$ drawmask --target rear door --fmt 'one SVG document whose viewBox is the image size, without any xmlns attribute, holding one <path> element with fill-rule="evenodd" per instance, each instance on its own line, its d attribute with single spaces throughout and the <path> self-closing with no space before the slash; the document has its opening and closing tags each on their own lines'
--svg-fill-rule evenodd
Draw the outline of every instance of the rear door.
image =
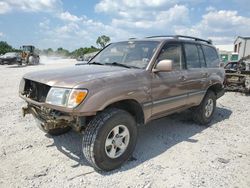
<svg viewBox="0 0 250 188">
<path fill-rule="evenodd" d="M 201 47 L 199 44 L 191 43 L 184 43 L 184 47 L 186 67 L 186 79 L 188 87 L 187 88 L 188 96 L 187 105 L 198 105 L 201 101 L 203 97 L 206 92 L 206 87 L 208 74 L 206 70 L 206 65 L 203 52 Z"/>
</svg>

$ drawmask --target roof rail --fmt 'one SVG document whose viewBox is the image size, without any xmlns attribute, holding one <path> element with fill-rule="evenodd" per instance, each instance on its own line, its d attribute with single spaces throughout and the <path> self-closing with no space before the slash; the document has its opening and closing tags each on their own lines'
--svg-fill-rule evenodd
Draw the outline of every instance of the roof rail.
<svg viewBox="0 0 250 188">
<path fill-rule="evenodd" d="M 161 38 L 170 37 L 176 39 L 182 38 L 193 39 L 196 41 L 200 41 L 205 42 L 209 44 L 212 44 L 212 41 L 210 40 L 206 40 L 195 37 L 180 35 L 161 35 L 157 36 L 150 36 L 145 38 Z"/>
<path fill-rule="evenodd" d="M 178 39 L 177 35 L 160 35 L 156 36 L 150 36 L 145 38 L 168 38 L 166 37 Z"/>
</svg>

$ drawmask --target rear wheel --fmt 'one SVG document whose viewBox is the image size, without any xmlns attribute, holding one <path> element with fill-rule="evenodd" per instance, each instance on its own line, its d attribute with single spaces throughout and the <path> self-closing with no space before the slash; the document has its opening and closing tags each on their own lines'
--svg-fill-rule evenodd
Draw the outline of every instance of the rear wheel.
<svg viewBox="0 0 250 188">
<path fill-rule="evenodd" d="M 101 170 L 109 171 L 120 167 L 123 163 L 129 159 L 133 152 L 136 144 L 137 136 L 137 126 L 135 120 L 132 115 L 125 111 L 118 109 L 112 108 L 104 111 L 94 117 L 94 119 L 90 121 L 84 133 L 82 146 L 83 148 L 83 153 L 88 162 L 95 168 Z"/>
<path fill-rule="evenodd" d="M 195 122 L 202 125 L 206 125 L 210 123 L 213 117 L 215 111 L 216 105 L 216 97 L 214 92 L 209 90 L 203 99 L 200 105 L 192 109 L 193 111 L 193 118 Z"/>
</svg>

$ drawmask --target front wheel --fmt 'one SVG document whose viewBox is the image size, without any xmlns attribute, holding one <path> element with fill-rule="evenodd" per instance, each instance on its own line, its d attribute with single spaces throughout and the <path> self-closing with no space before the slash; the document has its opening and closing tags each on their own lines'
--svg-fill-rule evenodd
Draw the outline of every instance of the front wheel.
<svg viewBox="0 0 250 188">
<path fill-rule="evenodd" d="M 201 103 L 199 106 L 195 107 L 192 109 L 193 113 L 193 118 L 196 123 L 203 125 L 208 125 L 211 121 L 213 117 L 215 111 L 216 105 L 216 97 L 214 92 L 209 90 L 206 94 Z"/>
<path fill-rule="evenodd" d="M 127 112 L 123 110 L 114 108 L 110 108 L 105 110 L 92 119 L 88 125 L 84 133 L 82 147 L 84 156 L 91 165 L 95 168 L 99 170 L 103 170 L 107 171 L 115 169 L 119 167 L 126 161 L 129 159 L 133 152 L 136 144 L 137 136 L 137 126 L 135 120 L 133 116 Z"/>
</svg>

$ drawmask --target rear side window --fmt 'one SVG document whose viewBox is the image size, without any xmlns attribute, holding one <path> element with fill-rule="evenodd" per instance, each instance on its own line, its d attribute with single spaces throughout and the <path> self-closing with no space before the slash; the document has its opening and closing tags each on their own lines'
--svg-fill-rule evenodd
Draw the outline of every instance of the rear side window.
<svg viewBox="0 0 250 188">
<path fill-rule="evenodd" d="M 201 67 L 199 58 L 198 49 L 196 45 L 192 44 L 184 44 L 184 46 L 186 57 L 187 69 L 192 68 L 199 68 Z"/>
<path fill-rule="evenodd" d="M 182 66 L 182 48 L 180 44 L 168 44 L 164 46 L 161 51 L 158 58 L 158 61 L 168 59 L 173 61 L 173 65 L 172 66 L 173 70 L 180 70 Z"/>
<path fill-rule="evenodd" d="M 203 49 L 205 56 L 207 67 L 218 67 L 219 65 L 219 61 L 220 63 L 219 58 L 217 52 L 213 47 L 203 45 Z"/>
</svg>

